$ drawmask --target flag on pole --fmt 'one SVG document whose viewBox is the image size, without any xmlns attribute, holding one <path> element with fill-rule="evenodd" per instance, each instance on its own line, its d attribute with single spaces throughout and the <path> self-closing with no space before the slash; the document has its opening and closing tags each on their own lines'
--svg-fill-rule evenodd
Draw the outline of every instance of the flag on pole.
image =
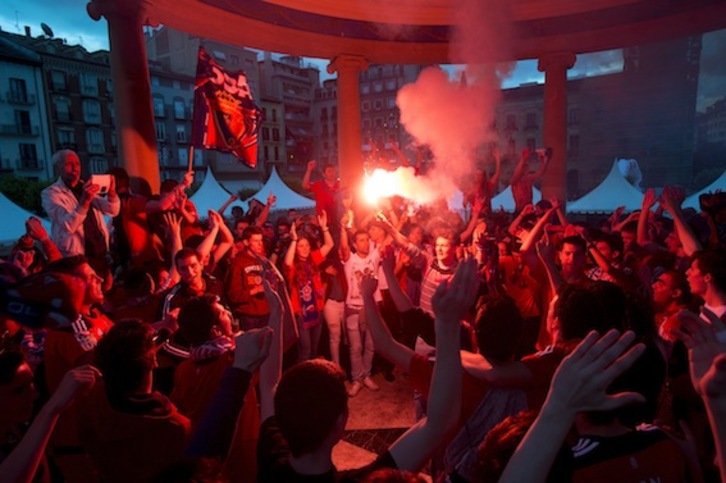
<svg viewBox="0 0 726 483">
<path fill-rule="evenodd" d="M 213 149 L 231 153 L 249 167 L 254 168 L 257 162 L 257 137 L 259 125 L 262 120 L 262 112 L 254 102 L 244 71 L 227 72 L 213 60 L 202 46 L 199 47 L 195 87 L 192 132 L 192 146 L 208 149 Z"/>
</svg>

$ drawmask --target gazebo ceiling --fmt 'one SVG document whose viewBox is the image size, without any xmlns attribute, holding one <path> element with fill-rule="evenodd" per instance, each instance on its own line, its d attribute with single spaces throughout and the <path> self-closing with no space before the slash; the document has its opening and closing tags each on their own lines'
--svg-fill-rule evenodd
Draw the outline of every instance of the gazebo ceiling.
<svg viewBox="0 0 726 483">
<path fill-rule="evenodd" d="M 331 59 L 341 53 L 362 55 L 373 63 L 450 63 L 448 43 L 454 28 L 455 9 L 461 8 L 462 0 L 138 0 L 146 5 L 149 20 L 204 37 L 249 47 L 298 55 Z M 646 43 L 713 30 L 726 27 L 726 0 L 499 0 L 510 5 L 514 40 L 509 56 L 519 59 L 535 58 L 544 53 L 557 51 L 590 52 Z"/>
</svg>

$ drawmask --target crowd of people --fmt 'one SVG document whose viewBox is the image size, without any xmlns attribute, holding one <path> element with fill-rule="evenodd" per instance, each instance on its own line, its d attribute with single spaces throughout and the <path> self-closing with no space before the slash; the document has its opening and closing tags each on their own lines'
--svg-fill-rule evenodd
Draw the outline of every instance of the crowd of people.
<svg viewBox="0 0 726 483">
<path fill-rule="evenodd" d="M 358 200 L 353 189 L 337 179 L 335 166 L 310 162 L 301 184 L 316 197 L 315 213 L 276 210 L 274 192 L 252 213 L 226 207 L 200 215 L 187 197 L 194 173 L 163 182 L 157 195 L 132 192 L 126 171 L 114 167 L 107 186 L 81 180 L 81 163 L 75 152 L 63 149 L 53 156 L 59 179 L 42 192 L 42 204 L 51 222 L 50 235 L 35 217 L 0 266 L 0 330 L 0 477 L 1 481 L 114 482 L 253 481 L 419 481 L 424 466 L 435 481 L 465 482 L 726 481 L 726 201 L 720 192 L 703 198 L 701 211 L 682 210 L 683 191 L 670 187 L 645 193 L 641 210 L 625 214 L 614 199 L 612 214 L 578 221 L 567 217 L 559 199 L 532 204 L 532 186 L 547 168 L 549 152 L 522 152 L 510 181 L 517 206 L 513 215 L 490 205 L 500 183 L 502 158 L 491 152 L 497 170 L 491 177 L 483 167 L 472 176 L 461 209 L 452 212 L 444 201 L 425 204 L 395 196 L 369 206 Z M 330 457 L 346 428 L 349 398 L 403 381 L 402 372 L 413 387 L 416 423 L 369 465 L 338 472 Z"/>
</svg>

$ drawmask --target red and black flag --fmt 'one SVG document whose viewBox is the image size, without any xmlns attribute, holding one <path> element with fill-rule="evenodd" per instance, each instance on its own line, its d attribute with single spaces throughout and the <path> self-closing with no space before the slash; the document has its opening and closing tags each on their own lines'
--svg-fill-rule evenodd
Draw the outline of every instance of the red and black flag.
<svg viewBox="0 0 726 483">
<path fill-rule="evenodd" d="M 192 136 L 192 142 L 195 147 L 230 152 L 249 167 L 254 168 L 257 162 L 257 137 L 259 125 L 262 121 L 262 111 L 255 105 L 244 71 L 227 72 L 212 59 L 203 47 L 199 48 L 195 88 Z"/>
</svg>

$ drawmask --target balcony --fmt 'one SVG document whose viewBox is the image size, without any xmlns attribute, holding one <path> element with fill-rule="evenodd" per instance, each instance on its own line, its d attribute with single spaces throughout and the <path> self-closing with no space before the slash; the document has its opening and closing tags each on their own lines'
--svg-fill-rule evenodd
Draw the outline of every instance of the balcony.
<svg viewBox="0 0 726 483">
<path fill-rule="evenodd" d="M 7 102 L 11 104 L 26 105 L 32 105 L 36 103 L 36 97 L 32 94 L 28 94 L 24 92 L 10 91 L 6 91 L 6 98 Z"/>
<path fill-rule="evenodd" d="M 44 165 L 43 161 L 36 158 L 22 158 L 17 161 L 17 169 L 23 171 L 39 171 L 44 169 Z"/>
<path fill-rule="evenodd" d="M 35 126 L 12 124 L 2 124 L 0 127 L 0 135 L 32 136 L 39 136 L 39 128 L 37 125 Z"/>
</svg>

